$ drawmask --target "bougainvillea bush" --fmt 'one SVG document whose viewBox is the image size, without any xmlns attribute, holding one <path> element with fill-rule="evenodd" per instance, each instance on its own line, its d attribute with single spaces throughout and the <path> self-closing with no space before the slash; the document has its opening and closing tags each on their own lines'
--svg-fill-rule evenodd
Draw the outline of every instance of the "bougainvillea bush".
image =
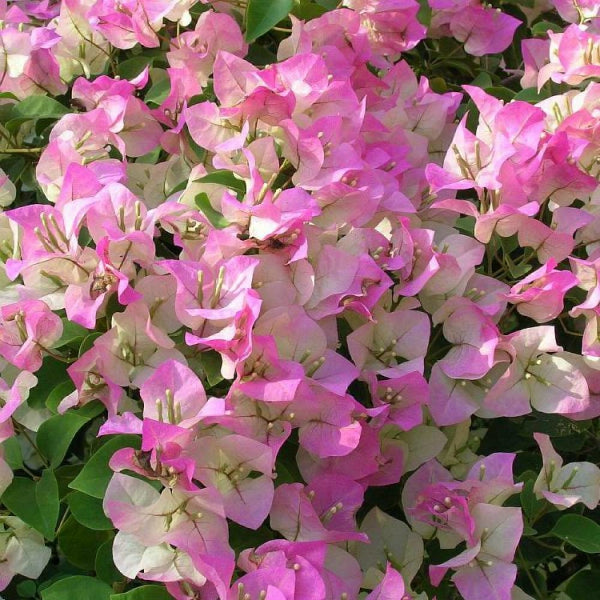
<svg viewBox="0 0 600 600">
<path fill-rule="evenodd" d="M 0 591 L 2 598 L 52 600 L 590 600 L 600 589 L 600 71 L 600 3 L 596 0 L 428 0 L 61 0 L 3 0 L 0 7 Z"/>
</svg>

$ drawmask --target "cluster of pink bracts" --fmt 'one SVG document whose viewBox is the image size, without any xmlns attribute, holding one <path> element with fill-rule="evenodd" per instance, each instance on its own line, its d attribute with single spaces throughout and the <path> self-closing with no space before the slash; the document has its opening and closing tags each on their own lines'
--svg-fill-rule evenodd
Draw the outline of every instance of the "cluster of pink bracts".
<svg viewBox="0 0 600 600">
<path fill-rule="evenodd" d="M 530 598 L 515 586 L 514 553 L 524 528 L 520 508 L 502 506 L 521 486 L 513 481 L 513 453 L 477 456 L 469 419 L 522 416 L 535 410 L 581 420 L 600 415 L 600 280 L 600 133 L 600 84 L 583 82 L 600 74 L 598 2 L 553 2 L 569 24 L 564 32 L 524 42 L 524 87 L 538 87 L 550 80 L 579 87 L 534 105 L 518 100 L 505 104 L 476 87 L 465 87 L 480 115 L 475 135 L 456 116 L 462 93 L 434 93 L 425 77 L 418 79 L 400 55 L 426 37 L 453 36 L 474 56 L 504 50 L 520 22 L 475 0 L 433 0 L 430 32 L 417 21 L 418 3 L 412 0 L 346 0 L 341 8 L 305 23 L 293 18 L 293 32 L 278 46 L 278 62 L 260 69 L 244 59 L 247 49 L 231 3 L 217 2 L 189 29 L 191 0 L 64 0 L 59 4 L 47 1 L 0 3 L 4 65 L 0 89 L 17 97 L 70 92 L 75 111 L 60 118 L 38 160 L 37 179 L 51 204 L 29 205 L 0 213 L 0 353 L 6 362 L 2 375 L 1 440 L 14 436 L 13 422 L 34 432 L 47 415 L 25 404 L 37 371 L 64 331 L 59 311 L 98 337 L 67 369 L 77 389 L 60 403 L 59 413 L 100 399 L 108 413 L 99 435 L 130 433 L 141 435 L 141 449 L 126 448 L 115 453 L 103 507 L 117 529 L 113 562 L 126 577 L 162 582 L 178 600 L 329 600 L 427 598 L 410 584 L 423 562 L 423 540 L 436 534 L 443 548 L 466 547 L 445 563 L 428 567 L 434 586 L 448 572 L 465 600 Z M 600 469 L 588 463 L 562 465 L 547 436 L 536 435 L 552 477 L 540 476 L 535 491 L 557 506 L 596 506 L 600 499 Z M 4 588 L 15 572 L 36 578 L 51 555 L 40 535 L 11 516 L 3 521 L 28 554 L 6 545 L 0 575 Z M 540 265 L 511 286 L 477 271 L 490 239 L 517 239 L 527 260 Z M 145 69 L 131 81 L 101 74 L 110 66 L 112 48 L 157 47 L 169 30 L 168 69 Z M 408 524 L 373 508 L 358 526 L 355 517 L 368 487 L 395 484 L 407 473 L 401 501 Z M 229 544 L 228 520 L 251 530 L 267 523 L 278 538 L 235 555 Z M 562 351 L 550 320 L 577 319 L 583 331 L 583 355 Z M 138 95 L 149 79 L 170 82 L 169 94 L 152 109 Z M 498 324 L 515 310 L 539 324 L 504 336 Z M 433 326 L 452 348 L 440 357 L 428 353 Z M 277 455 L 291 447 L 299 475 L 283 472 Z M 231 381 L 225 396 L 206 395 L 209 377 Z M 578 287 L 582 302 L 565 315 L 565 293 Z M 137 160 L 158 148 L 168 154 L 158 162 Z M 4 177 L 1 198 L 9 205 L 15 190 Z M 479 203 L 457 198 L 457 190 L 475 190 Z M 2 490 L 9 485 L 13 473 L 2 463 Z M 347 390 L 356 381 L 365 394 L 358 399 Z M 198 97 L 211 85 L 216 102 Z M 107 321 L 109 299 L 119 307 Z M 577 477 L 577 494 L 564 488 Z M 571 256 L 585 246 L 587 259 Z M 143 480 L 160 481 L 162 492 Z M 209 370 L 220 359 L 220 374 Z"/>
</svg>

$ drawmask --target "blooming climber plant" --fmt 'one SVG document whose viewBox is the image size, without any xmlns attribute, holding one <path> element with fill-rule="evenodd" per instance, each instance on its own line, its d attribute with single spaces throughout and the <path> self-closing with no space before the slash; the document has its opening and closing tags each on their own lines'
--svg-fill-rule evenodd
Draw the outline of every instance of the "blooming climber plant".
<svg viewBox="0 0 600 600">
<path fill-rule="evenodd" d="M 1 597 L 64 600 L 581 600 L 600 587 L 600 197 L 600 5 L 597 0 L 313 0 L 0 0 L 0 586 Z"/>
</svg>

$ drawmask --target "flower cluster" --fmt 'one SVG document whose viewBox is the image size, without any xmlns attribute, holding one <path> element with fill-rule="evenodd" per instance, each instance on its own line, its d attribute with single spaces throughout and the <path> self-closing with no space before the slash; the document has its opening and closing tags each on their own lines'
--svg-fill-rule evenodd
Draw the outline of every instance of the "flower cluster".
<svg viewBox="0 0 600 600">
<path fill-rule="evenodd" d="M 572 553 L 542 538 L 561 539 L 590 554 L 600 548 L 566 531 L 566 516 L 580 529 L 596 523 L 569 508 L 579 504 L 591 511 L 600 504 L 600 472 L 594 419 L 600 415 L 600 82 L 600 18 L 597 1 L 558 0 L 520 12 L 469 0 L 347 0 L 332 8 L 327 1 L 286 3 L 149 0 L 16 0 L 2 5 L 0 85 L 0 322 L 0 500 L 2 507 L 0 587 L 50 600 L 68 586 L 87 585 L 99 599 L 140 597 L 190 600 L 428 600 L 540 599 L 558 567 L 573 576 Z M 510 60 L 516 28 L 535 36 L 522 41 L 523 69 Z"/>
</svg>

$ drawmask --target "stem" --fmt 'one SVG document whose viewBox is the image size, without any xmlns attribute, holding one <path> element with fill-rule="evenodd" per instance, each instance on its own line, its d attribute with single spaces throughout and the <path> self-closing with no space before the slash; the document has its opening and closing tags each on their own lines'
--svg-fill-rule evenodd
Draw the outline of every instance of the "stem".
<svg viewBox="0 0 600 600">
<path fill-rule="evenodd" d="M 539 600 L 545 600 L 546 596 L 543 594 L 531 572 L 529 567 L 523 556 L 520 548 L 518 548 L 517 551 L 520 563 L 524 570 L 535 592 L 536 597 Z"/>
<path fill-rule="evenodd" d="M 70 508 L 71 507 L 67 506 L 62 518 L 56 530 L 56 534 L 54 535 L 58 536 L 64 524 L 65 523 L 70 512 Z"/>
<path fill-rule="evenodd" d="M 40 349 L 51 357 L 57 360 L 66 364 L 70 364 L 74 362 L 75 360 L 76 359 L 71 359 L 59 354 L 55 353 L 49 349 L 39 344 L 37 344 Z"/>
<path fill-rule="evenodd" d="M 44 149 L 44 147 L 40 147 L 36 148 L 10 148 L 0 149 L 0 154 L 30 154 L 41 153 Z"/>
<path fill-rule="evenodd" d="M 14 429 L 23 435 L 23 436 L 32 447 L 38 455 L 46 468 L 48 468 L 49 464 L 33 440 L 29 435 L 26 430 L 26 428 L 22 427 L 19 423 L 12 419 Z"/>
</svg>

